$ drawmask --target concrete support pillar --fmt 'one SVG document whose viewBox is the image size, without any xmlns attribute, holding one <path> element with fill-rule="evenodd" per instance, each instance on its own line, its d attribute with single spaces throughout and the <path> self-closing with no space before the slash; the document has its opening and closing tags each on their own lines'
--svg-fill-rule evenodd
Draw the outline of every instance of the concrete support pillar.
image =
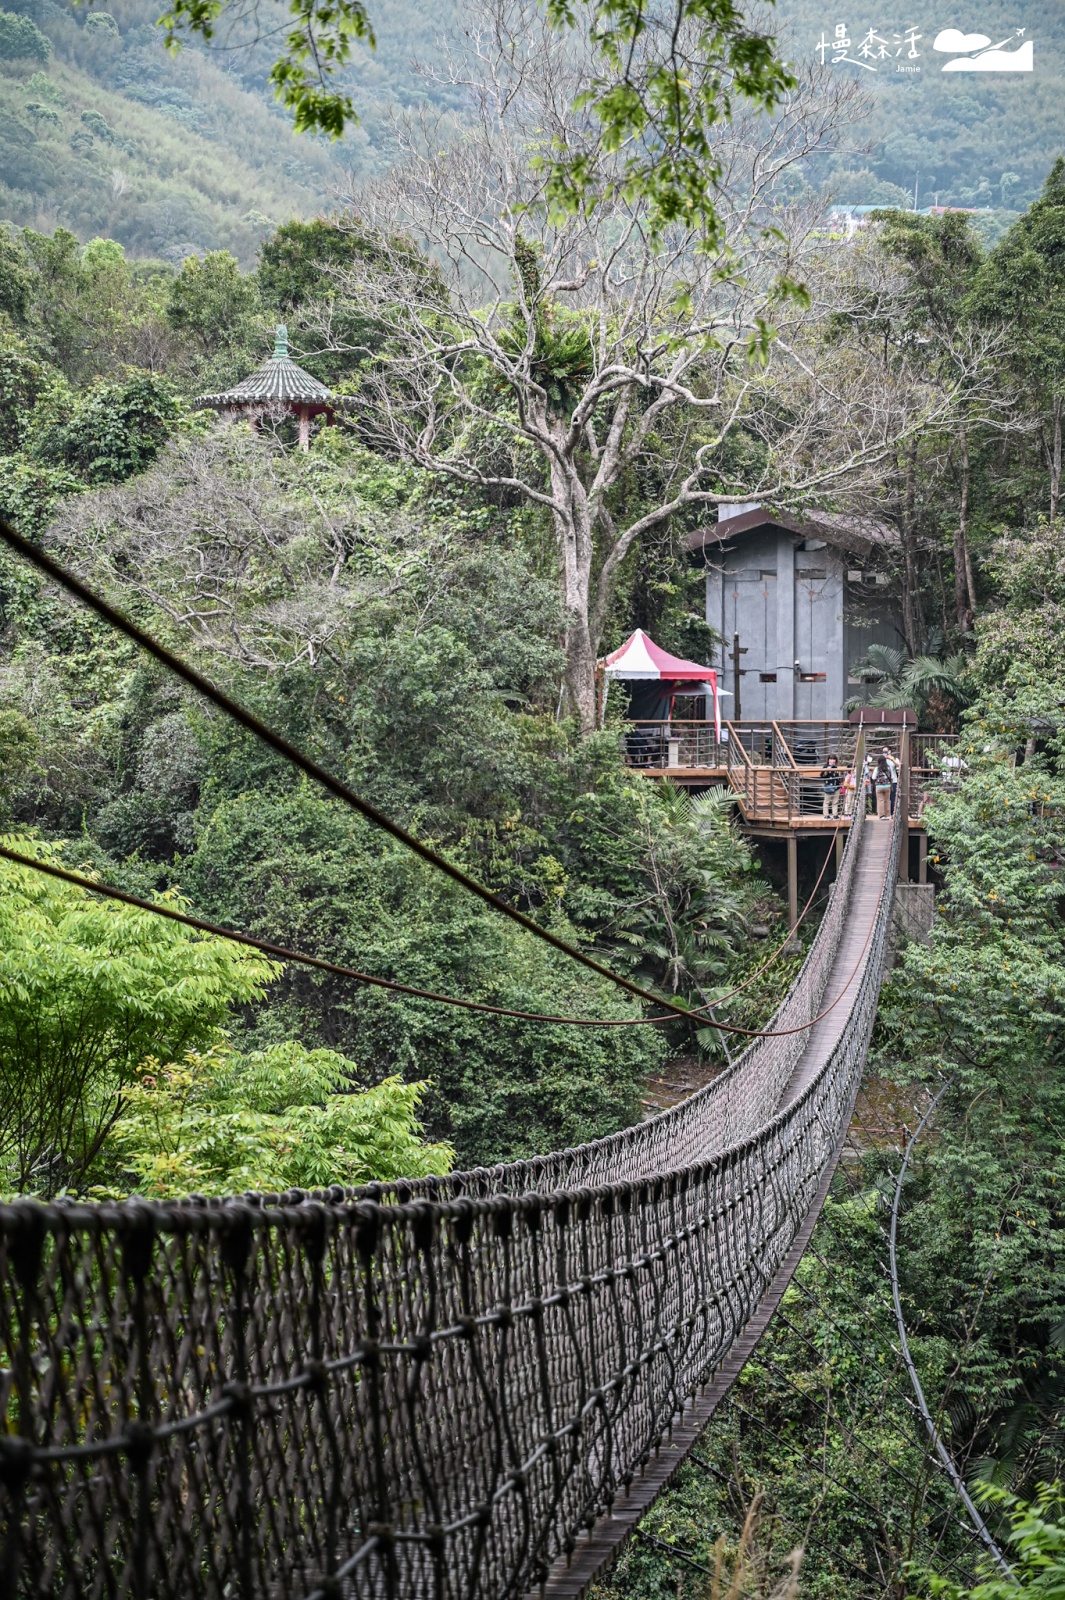
<svg viewBox="0 0 1065 1600">
<path fill-rule="evenodd" d="M 917 881 L 921 884 L 927 883 L 928 879 L 927 867 L 928 851 L 928 834 L 923 828 L 917 832 L 918 850 L 918 877 Z"/>
<path fill-rule="evenodd" d="M 793 931 L 798 921 L 797 845 L 797 836 L 793 833 L 789 833 L 787 839 L 788 895 L 788 907 L 789 931 Z"/>
</svg>

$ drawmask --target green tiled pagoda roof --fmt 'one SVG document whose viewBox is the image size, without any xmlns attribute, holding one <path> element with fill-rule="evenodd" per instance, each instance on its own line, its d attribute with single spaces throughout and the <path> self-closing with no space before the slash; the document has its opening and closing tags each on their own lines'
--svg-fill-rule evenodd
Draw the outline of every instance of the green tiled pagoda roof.
<svg viewBox="0 0 1065 1600">
<path fill-rule="evenodd" d="M 287 329 L 280 325 L 276 331 L 274 354 L 260 368 L 231 389 L 224 392 L 199 396 L 194 404 L 215 409 L 239 408 L 255 405 L 320 405 L 333 403 L 332 392 L 288 357 Z"/>
</svg>

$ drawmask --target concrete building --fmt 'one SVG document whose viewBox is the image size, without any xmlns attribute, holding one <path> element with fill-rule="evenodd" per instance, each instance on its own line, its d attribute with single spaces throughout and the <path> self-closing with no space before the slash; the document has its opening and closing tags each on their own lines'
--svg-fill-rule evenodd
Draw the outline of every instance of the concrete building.
<svg viewBox="0 0 1065 1600">
<path fill-rule="evenodd" d="M 706 620 L 724 639 L 715 665 L 721 685 L 734 693 L 727 715 L 734 720 L 805 720 L 840 719 L 847 699 L 868 699 L 873 690 L 852 678 L 851 669 L 874 642 L 898 647 L 903 641 L 894 581 L 896 533 L 877 520 L 820 512 L 801 518 L 754 504 L 721 507 L 718 523 L 688 535 L 689 550 L 706 568 Z M 736 634 L 742 654 L 737 664 L 733 653 Z"/>
</svg>

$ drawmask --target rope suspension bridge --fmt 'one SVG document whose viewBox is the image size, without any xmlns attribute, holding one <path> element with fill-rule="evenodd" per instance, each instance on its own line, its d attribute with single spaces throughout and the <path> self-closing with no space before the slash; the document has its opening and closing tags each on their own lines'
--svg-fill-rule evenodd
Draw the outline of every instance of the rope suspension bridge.
<svg viewBox="0 0 1065 1600">
<path fill-rule="evenodd" d="M 795 982 L 771 1021 L 716 1080 L 678 1106 L 637 1127 L 571 1150 L 498 1167 L 407 1182 L 169 1203 L 18 1202 L 0 1207 L 0 1590 L 10 1596 L 206 1600 L 470 1600 L 579 1595 L 609 1561 L 690 1448 L 764 1333 L 807 1246 L 844 1146 L 875 1016 L 907 815 L 871 820 L 858 805 L 823 919 Z M 1 538 L 249 726 L 254 720 L 8 528 Z M 349 803 L 363 803 L 287 745 L 281 752 Z M 496 906 L 544 937 L 538 926 L 499 901 Z"/>
</svg>

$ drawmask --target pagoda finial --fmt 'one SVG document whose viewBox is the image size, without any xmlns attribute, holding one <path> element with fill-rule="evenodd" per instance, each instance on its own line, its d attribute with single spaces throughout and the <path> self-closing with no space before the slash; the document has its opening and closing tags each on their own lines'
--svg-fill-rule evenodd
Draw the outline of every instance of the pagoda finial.
<svg viewBox="0 0 1065 1600">
<path fill-rule="evenodd" d="M 283 324 L 278 324 L 275 329 L 275 344 L 273 354 L 273 359 L 288 358 L 288 341 L 287 326 Z"/>
</svg>

